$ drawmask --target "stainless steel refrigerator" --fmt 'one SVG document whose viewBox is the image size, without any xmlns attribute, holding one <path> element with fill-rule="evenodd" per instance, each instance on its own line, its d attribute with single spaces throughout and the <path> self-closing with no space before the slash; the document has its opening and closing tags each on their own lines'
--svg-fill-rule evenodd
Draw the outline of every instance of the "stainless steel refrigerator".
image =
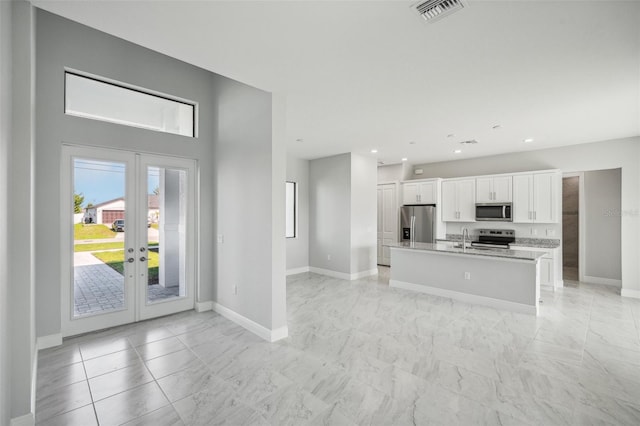
<svg viewBox="0 0 640 426">
<path fill-rule="evenodd" d="M 435 224 L 436 210 L 435 206 L 427 205 L 401 206 L 400 218 L 401 234 L 401 242 L 410 242 L 435 243 L 435 235 L 434 228 Z"/>
</svg>

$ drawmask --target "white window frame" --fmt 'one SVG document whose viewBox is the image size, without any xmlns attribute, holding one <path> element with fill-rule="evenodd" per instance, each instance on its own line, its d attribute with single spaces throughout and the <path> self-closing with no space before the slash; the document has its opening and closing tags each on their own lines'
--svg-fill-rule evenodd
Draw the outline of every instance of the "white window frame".
<svg viewBox="0 0 640 426">
<path fill-rule="evenodd" d="M 286 186 L 292 183 L 293 187 L 293 215 L 292 215 L 294 223 L 293 224 L 293 235 L 288 235 L 287 233 L 288 227 L 286 218 L 289 217 L 287 211 L 285 211 L 285 236 L 287 239 L 292 238 L 294 239 L 298 237 L 298 183 L 294 181 L 286 181 L 285 184 L 285 204 L 286 202 L 287 193 Z M 287 210 L 287 204 L 284 209 Z"/>
<path fill-rule="evenodd" d="M 198 124 L 199 106 L 197 102 L 130 84 L 74 69 L 65 67 L 63 75 L 64 83 L 64 112 L 66 115 L 78 117 L 116 124 L 156 131 L 169 134 L 196 139 L 198 136 L 199 122 Z M 85 114 L 78 112 L 67 112 L 67 74 L 96 81 L 105 84 L 159 98 L 191 106 L 193 115 L 192 119 L 193 125 L 191 136 L 166 131 L 142 124 L 117 119 L 107 118 L 100 118 L 89 114 Z"/>
</svg>

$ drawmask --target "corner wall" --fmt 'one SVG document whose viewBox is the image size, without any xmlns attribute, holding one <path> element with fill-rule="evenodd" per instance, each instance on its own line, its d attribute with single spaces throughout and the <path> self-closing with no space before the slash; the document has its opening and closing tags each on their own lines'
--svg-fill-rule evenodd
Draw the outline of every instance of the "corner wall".
<svg viewBox="0 0 640 426">
<path fill-rule="evenodd" d="M 309 266 L 342 274 L 351 274 L 351 154 L 342 154 L 334 156 L 309 161 Z"/>
<path fill-rule="evenodd" d="M 309 161 L 289 156 L 287 157 L 286 180 L 296 182 L 298 191 L 297 232 L 296 238 L 286 238 L 286 269 L 288 273 L 299 271 L 301 272 L 309 267 L 309 171 Z"/>
<path fill-rule="evenodd" d="M 463 160 L 417 165 L 413 168 L 421 168 L 425 171 L 419 178 L 438 177 L 442 178 L 550 169 L 559 169 L 565 172 L 574 172 L 621 168 L 621 228 L 622 296 L 640 297 L 640 248 L 637 243 L 640 238 L 640 137 L 620 139 L 532 151 L 514 153 Z"/>
<path fill-rule="evenodd" d="M 12 139 L 11 127 L 12 115 L 12 90 L 11 77 L 12 55 L 12 31 L 11 24 L 12 2 L 0 1 L 0 8 L 0 425 L 8 425 L 10 418 L 11 371 L 10 356 L 11 340 L 9 332 L 9 310 L 11 306 L 9 302 L 9 280 L 8 269 L 9 263 L 8 242 L 9 200 L 8 187 L 10 146 Z"/>
<path fill-rule="evenodd" d="M 377 273 L 377 166 L 376 159 L 349 153 L 309 161 L 309 265 L 312 272 L 317 272 L 344 279 L 355 279 Z"/>
<path fill-rule="evenodd" d="M 350 274 L 358 276 L 367 276 L 377 272 L 377 162 L 375 158 L 355 154 L 351 154 L 351 261 Z"/>
<path fill-rule="evenodd" d="M 585 276 L 613 280 L 621 280 L 621 202 L 621 170 L 616 168 L 611 170 L 590 171 L 584 173 L 585 236 L 584 271 Z"/>
</svg>

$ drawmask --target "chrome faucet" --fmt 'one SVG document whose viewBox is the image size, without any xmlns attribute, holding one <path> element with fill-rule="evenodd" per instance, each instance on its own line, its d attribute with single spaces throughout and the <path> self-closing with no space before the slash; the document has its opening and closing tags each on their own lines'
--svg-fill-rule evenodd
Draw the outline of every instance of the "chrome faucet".
<svg viewBox="0 0 640 426">
<path fill-rule="evenodd" d="M 468 230 L 465 226 L 462 230 L 462 238 L 463 252 L 466 248 L 466 243 L 467 239 L 470 239 Z"/>
</svg>

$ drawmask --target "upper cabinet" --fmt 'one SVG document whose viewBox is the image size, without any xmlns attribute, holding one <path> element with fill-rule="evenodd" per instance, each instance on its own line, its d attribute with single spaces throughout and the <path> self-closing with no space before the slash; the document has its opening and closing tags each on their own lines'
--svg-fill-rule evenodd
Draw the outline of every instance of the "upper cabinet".
<svg viewBox="0 0 640 426">
<path fill-rule="evenodd" d="M 489 176 L 476 179 L 476 203 L 491 203 L 512 202 L 512 176 L 498 176 L 494 177 Z"/>
<path fill-rule="evenodd" d="M 437 194 L 437 180 L 433 180 L 431 181 L 424 181 L 407 183 L 403 183 L 403 205 L 418 204 L 436 204 Z"/>
<path fill-rule="evenodd" d="M 515 175 L 513 178 L 513 221 L 517 223 L 557 223 L 559 219 L 560 199 L 560 177 L 558 172 L 547 172 L 541 173 Z"/>
<path fill-rule="evenodd" d="M 463 179 L 461 180 L 448 180 L 442 182 L 442 220 L 449 222 L 475 222 L 475 199 L 476 191 L 474 179 Z"/>
</svg>

